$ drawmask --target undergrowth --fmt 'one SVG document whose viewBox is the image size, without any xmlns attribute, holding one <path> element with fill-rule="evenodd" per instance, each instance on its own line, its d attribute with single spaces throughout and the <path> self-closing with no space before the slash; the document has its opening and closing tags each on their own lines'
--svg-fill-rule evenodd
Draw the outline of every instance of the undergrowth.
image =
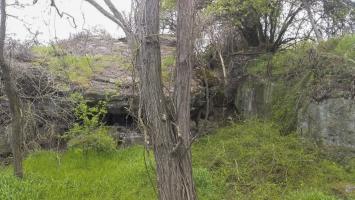
<svg viewBox="0 0 355 200">
<path fill-rule="evenodd" d="M 297 118 L 298 113 L 302 113 L 307 107 L 309 102 L 319 102 L 326 98 L 336 98 L 340 97 L 349 98 L 353 94 L 350 94 L 353 83 L 355 71 L 355 35 L 347 35 L 339 38 L 335 38 L 322 42 L 318 45 L 311 42 L 303 42 L 299 43 L 294 47 L 286 50 L 280 51 L 272 55 L 266 54 L 252 60 L 247 64 L 246 68 L 249 75 L 256 77 L 263 82 L 271 82 L 273 86 L 272 101 L 270 107 L 272 107 L 272 114 L 271 119 L 276 122 L 281 126 L 281 131 L 286 134 L 296 130 Z"/>
<path fill-rule="evenodd" d="M 264 199 L 277 200 L 335 200 L 355 198 L 354 194 L 341 192 L 346 185 L 353 185 L 355 178 L 355 169 L 349 165 L 353 160 L 341 165 L 320 156 L 321 151 L 315 146 L 299 138 L 294 133 L 283 137 L 274 123 L 252 120 L 241 124 L 236 124 L 218 130 L 213 134 L 203 137 L 193 145 L 193 159 L 194 177 L 197 188 L 199 199 L 204 200 L 236 199 L 245 200 L 260 200 Z M 18 180 L 12 176 L 8 168 L 0 170 L 0 199 L 18 200 L 23 199 L 47 199 L 51 200 L 62 199 L 74 200 L 87 199 L 104 199 L 143 200 L 156 199 L 155 174 L 153 155 L 144 155 L 144 148 L 137 146 L 132 148 L 118 150 L 114 153 L 105 155 L 94 153 L 85 156 L 75 151 L 69 151 L 64 153 L 46 152 L 38 152 L 30 155 L 25 162 L 25 168 L 26 178 L 22 181 Z M 144 160 L 148 161 L 146 165 Z"/>
</svg>

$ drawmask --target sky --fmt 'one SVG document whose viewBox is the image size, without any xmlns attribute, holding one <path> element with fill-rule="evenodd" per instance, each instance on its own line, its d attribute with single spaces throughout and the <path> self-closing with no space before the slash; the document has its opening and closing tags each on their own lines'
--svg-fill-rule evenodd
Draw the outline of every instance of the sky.
<svg viewBox="0 0 355 200">
<path fill-rule="evenodd" d="M 60 10 L 68 13 L 74 17 L 78 28 L 73 28 L 73 24 L 69 19 L 59 17 L 54 8 L 50 7 L 50 0 L 38 0 L 38 4 L 32 5 L 33 0 L 11 0 L 7 0 L 7 4 L 11 4 L 16 1 L 20 2 L 28 5 L 22 8 L 8 6 L 8 14 L 11 16 L 15 16 L 19 19 L 12 17 L 8 17 L 8 26 L 7 32 L 10 37 L 14 39 L 24 40 L 33 38 L 33 34 L 30 34 L 26 27 L 30 27 L 32 32 L 40 31 L 40 34 L 38 40 L 45 43 L 53 41 L 56 39 L 63 39 L 67 38 L 71 35 L 88 29 L 91 30 L 95 28 L 104 29 L 114 37 L 122 37 L 123 33 L 117 26 L 117 25 L 105 17 L 84 0 L 55 0 Z M 127 13 L 130 8 L 130 0 L 112 0 L 118 9 Z M 96 0 L 103 6 L 103 0 Z"/>
<path fill-rule="evenodd" d="M 33 34 L 29 33 L 39 31 L 40 33 L 37 39 L 41 42 L 48 42 L 53 41 L 56 39 L 64 39 L 70 37 L 70 35 L 80 32 L 86 29 L 104 29 L 115 37 L 122 37 L 123 35 L 122 31 L 117 26 L 117 25 L 105 17 L 87 2 L 83 0 L 56 0 L 56 3 L 59 9 L 73 16 L 76 22 L 77 28 L 74 28 L 73 22 L 65 17 L 61 18 L 56 12 L 54 8 L 50 7 L 50 0 L 38 0 L 37 4 L 33 5 L 33 0 L 17 0 L 17 1 L 27 5 L 21 8 L 18 7 L 8 6 L 7 10 L 8 15 L 9 15 L 7 23 L 7 32 L 10 37 L 14 39 L 24 40 L 33 38 Z M 112 0 L 118 9 L 127 13 L 130 7 L 130 0 Z M 7 4 L 9 5 L 16 1 L 16 0 L 7 0 Z M 102 0 L 96 0 L 102 5 L 104 5 Z M 25 27 L 30 27 L 30 32 L 29 30 Z"/>
</svg>

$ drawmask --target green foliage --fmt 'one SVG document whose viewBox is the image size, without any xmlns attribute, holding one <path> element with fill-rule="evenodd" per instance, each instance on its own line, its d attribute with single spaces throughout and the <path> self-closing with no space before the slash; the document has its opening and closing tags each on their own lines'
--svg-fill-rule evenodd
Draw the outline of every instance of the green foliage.
<svg viewBox="0 0 355 200">
<path fill-rule="evenodd" d="M 98 128 L 103 126 L 102 119 L 107 112 L 106 103 L 105 101 L 100 101 L 94 106 L 90 107 L 85 101 L 82 95 L 78 94 L 79 93 L 74 93 L 71 97 L 74 102 L 76 102 L 75 114 L 76 118 L 82 122 L 82 124 L 75 123 L 74 128 L 74 129 L 70 131 L 73 134 L 82 134 L 89 133 L 94 130 Z M 78 131 L 77 129 L 76 131 L 75 127 L 79 127 Z"/>
<path fill-rule="evenodd" d="M 56 56 L 55 49 L 53 47 L 47 46 L 35 46 L 32 48 L 32 52 L 37 55 L 42 56 Z"/>
<path fill-rule="evenodd" d="M 176 0 L 165 0 L 161 1 L 161 10 L 164 11 L 171 11 L 175 9 L 176 7 Z"/>
<path fill-rule="evenodd" d="M 75 123 L 65 136 L 70 139 L 68 143 L 69 148 L 74 149 L 81 150 L 85 155 L 87 152 L 108 153 L 112 153 L 116 148 L 116 144 L 113 139 L 113 138 L 109 136 L 107 130 L 104 126 L 102 119 L 107 112 L 106 106 L 106 102 L 101 101 L 95 106 L 89 107 L 80 94 L 74 93 L 71 98 L 77 105 L 75 109 L 75 114 L 77 119 L 81 123 Z"/>
<path fill-rule="evenodd" d="M 352 184 L 355 179 L 355 169 L 348 169 L 321 156 L 319 149 L 294 135 L 281 136 L 276 124 L 252 120 L 241 124 L 236 124 L 220 129 L 215 133 L 202 138 L 193 145 L 193 161 L 194 177 L 199 198 L 203 200 L 230 199 L 246 200 L 250 199 L 295 200 L 323 200 L 350 199 L 354 197 L 346 193 L 341 194 L 341 198 L 336 196 L 341 189 L 348 183 Z M 22 182 L 11 175 L 11 169 L 0 170 L 0 199 L 40 199 L 94 200 L 98 199 L 151 200 L 156 199 L 155 191 L 155 166 L 152 153 L 147 158 L 147 166 L 144 162 L 144 147 L 130 147 L 132 148 L 118 150 L 113 154 L 100 155 L 92 152 L 85 156 L 81 153 L 76 151 L 69 151 L 63 154 L 52 152 L 38 152 L 30 155 L 25 162 L 25 171 L 27 176 Z"/>
<path fill-rule="evenodd" d="M 333 25 L 334 28 L 340 26 L 340 27 L 345 24 L 347 19 L 352 20 L 354 19 L 355 15 L 354 9 L 354 5 L 352 1 L 336 0 L 328 0 L 323 2 L 324 16 L 328 18 L 329 21 L 332 21 Z"/>
<path fill-rule="evenodd" d="M 68 143 L 68 147 L 71 149 L 76 149 L 83 152 L 85 155 L 89 152 L 106 153 L 106 154 L 114 152 L 116 149 L 116 144 L 112 137 L 111 137 L 107 134 L 107 130 L 103 128 L 101 128 L 97 130 L 88 134 L 82 134 L 72 138 Z"/>
<path fill-rule="evenodd" d="M 353 60 L 355 59 L 355 35 L 349 35 L 342 37 L 339 41 L 339 42 L 337 46 L 336 45 L 335 51 L 337 54 Z"/>
<path fill-rule="evenodd" d="M 282 51 L 272 55 L 268 54 L 260 56 L 248 63 L 247 68 L 248 73 L 261 79 L 270 80 L 273 84 L 272 103 L 268 106 L 272 106 L 272 119 L 280 125 L 282 132 L 286 134 L 295 130 L 297 122 L 297 114 L 304 109 L 312 96 L 321 88 L 329 88 L 334 95 L 341 95 L 341 89 L 337 88 L 333 89 L 336 85 L 341 84 L 344 89 L 350 86 L 352 78 L 350 74 L 355 74 L 354 64 L 355 52 L 355 35 L 346 35 L 345 37 L 330 39 L 321 43 L 318 46 L 310 42 L 299 43 L 296 47 Z"/>
<path fill-rule="evenodd" d="M 217 0 L 210 4 L 207 9 L 207 12 L 220 16 L 226 17 L 236 25 L 240 25 L 245 17 L 259 15 L 257 16 L 262 16 L 273 13 L 272 12 L 277 12 L 272 14 L 275 16 L 281 14 L 281 9 L 274 9 L 280 7 L 279 1 L 275 0 L 221 0 Z M 257 18 L 254 19 L 257 20 Z"/>
</svg>

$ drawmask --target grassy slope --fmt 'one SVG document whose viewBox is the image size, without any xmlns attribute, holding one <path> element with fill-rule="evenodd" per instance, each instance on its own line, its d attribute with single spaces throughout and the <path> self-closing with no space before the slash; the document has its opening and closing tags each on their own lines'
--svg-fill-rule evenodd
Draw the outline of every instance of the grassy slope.
<svg viewBox="0 0 355 200">
<path fill-rule="evenodd" d="M 342 166 L 320 157 L 319 149 L 293 136 L 281 136 L 276 126 L 271 123 L 250 121 L 243 124 L 230 126 L 219 130 L 215 133 L 200 140 L 193 146 L 194 174 L 200 199 L 204 200 L 235 199 L 254 199 L 329 200 L 338 199 L 334 196 L 345 198 L 346 194 L 341 192 L 345 184 L 355 184 L 350 180 L 355 180 L 355 172 L 354 165 Z M 155 199 L 155 193 L 144 163 L 143 147 L 133 147 L 128 149 L 118 151 L 113 155 L 108 156 L 91 154 L 86 158 L 77 152 L 68 152 L 64 154 L 57 154 L 53 152 L 37 152 L 28 157 L 25 163 L 26 178 L 22 181 L 16 180 L 9 169 L 0 170 L 0 199 L 29 200 L 50 199 L 64 199 L 68 200 L 87 199 L 103 199 L 144 200 Z M 154 179 L 153 167 L 149 167 L 150 177 Z"/>
<path fill-rule="evenodd" d="M 129 70 L 130 65 L 128 59 L 122 56 L 118 55 L 96 55 L 76 56 L 58 48 L 57 50 L 50 46 L 35 46 L 32 50 L 36 58 L 33 64 L 37 65 L 46 66 L 49 71 L 57 75 L 65 78 L 69 81 L 77 84 L 84 87 L 89 87 L 92 76 L 101 72 L 107 68 L 114 65 L 119 65 L 125 69 Z"/>
</svg>

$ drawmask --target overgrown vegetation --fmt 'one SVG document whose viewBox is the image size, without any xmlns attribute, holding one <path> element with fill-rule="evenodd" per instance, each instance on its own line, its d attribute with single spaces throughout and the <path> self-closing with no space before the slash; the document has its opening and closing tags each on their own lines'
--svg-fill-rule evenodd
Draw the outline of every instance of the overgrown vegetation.
<svg viewBox="0 0 355 200">
<path fill-rule="evenodd" d="M 350 183 L 355 178 L 354 167 L 347 171 L 341 166 L 329 160 L 323 159 L 319 156 L 319 149 L 309 143 L 300 139 L 294 134 L 290 134 L 286 136 L 282 136 L 275 123 L 263 123 L 256 121 L 250 121 L 243 124 L 236 124 L 226 128 L 219 130 L 217 134 L 203 138 L 199 143 L 194 146 L 194 167 L 202 166 L 211 173 L 212 181 L 214 188 L 213 192 L 207 193 L 217 195 L 208 199 L 313 199 L 309 196 L 315 196 L 317 200 L 328 195 L 331 200 L 331 192 L 333 186 L 342 181 Z"/>
<path fill-rule="evenodd" d="M 35 46 L 32 50 L 36 56 L 34 63 L 39 65 L 46 66 L 49 70 L 57 75 L 61 76 L 68 79 L 72 83 L 77 84 L 84 87 L 88 87 L 92 76 L 104 70 L 105 68 L 118 65 L 124 69 L 129 70 L 131 66 L 129 59 L 119 55 L 89 55 L 81 56 L 72 54 L 65 51 L 58 47 L 54 46 Z"/>
<path fill-rule="evenodd" d="M 296 47 L 279 52 L 273 55 L 265 54 L 249 62 L 247 68 L 249 74 L 267 82 L 269 81 L 273 83 L 273 99 L 270 106 L 272 106 L 272 119 L 280 124 L 284 133 L 288 133 L 296 129 L 297 121 L 297 114 L 308 105 L 304 102 L 315 101 L 320 101 L 324 98 L 335 97 L 343 97 L 347 98 L 350 96 L 351 86 L 355 71 L 353 58 L 355 57 L 355 35 L 349 35 L 339 38 L 334 38 L 317 45 L 310 42 L 299 43 Z"/>
<path fill-rule="evenodd" d="M 282 137 L 276 125 L 272 123 L 252 120 L 241 124 L 235 124 L 219 130 L 215 133 L 199 140 L 193 147 L 193 158 L 194 176 L 198 191 L 199 199 L 205 200 L 228 199 L 250 199 L 325 200 L 348 199 L 355 198 L 354 193 L 347 193 L 345 189 L 347 185 L 354 184 L 355 176 L 354 159 L 347 162 L 344 166 L 322 157 L 319 148 L 299 138 L 294 134 Z M 22 182 L 11 176 L 9 170 L 0 170 L 0 199 L 77 199 L 110 199 L 141 200 L 155 199 L 154 185 L 154 165 L 152 155 L 144 157 L 144 149 L 140 147 L 131 147 L 106 156 L 90 153 L 86 156 L 74 151 L 69 151 L 63 154 L 52 152 L 39 152 L 31 155 L 25 162 L 26 179 Z"/>
<path fill-rule="evenodd" d="M 66 133 L 65 138 L 69 139 L 68 143 L 68 147 L 77 151 L 82 152 L 86 155 L 91 152 L 92 153 L 113 153 L 116 149 L 116 144 L 112 137 L 108 135 L 108 131 L 103 122 L 103 116 L 107 113 L 106 102 L 101 101 L 96 105 L 91 107 L 87 104 L 82 96 L 78 93 L 74 93 L 71 98 L 75 102 L 76 106 L 74 113 L 78 121 L 77 123 L 74 123 L 73 127 Z"/>
</svg>

